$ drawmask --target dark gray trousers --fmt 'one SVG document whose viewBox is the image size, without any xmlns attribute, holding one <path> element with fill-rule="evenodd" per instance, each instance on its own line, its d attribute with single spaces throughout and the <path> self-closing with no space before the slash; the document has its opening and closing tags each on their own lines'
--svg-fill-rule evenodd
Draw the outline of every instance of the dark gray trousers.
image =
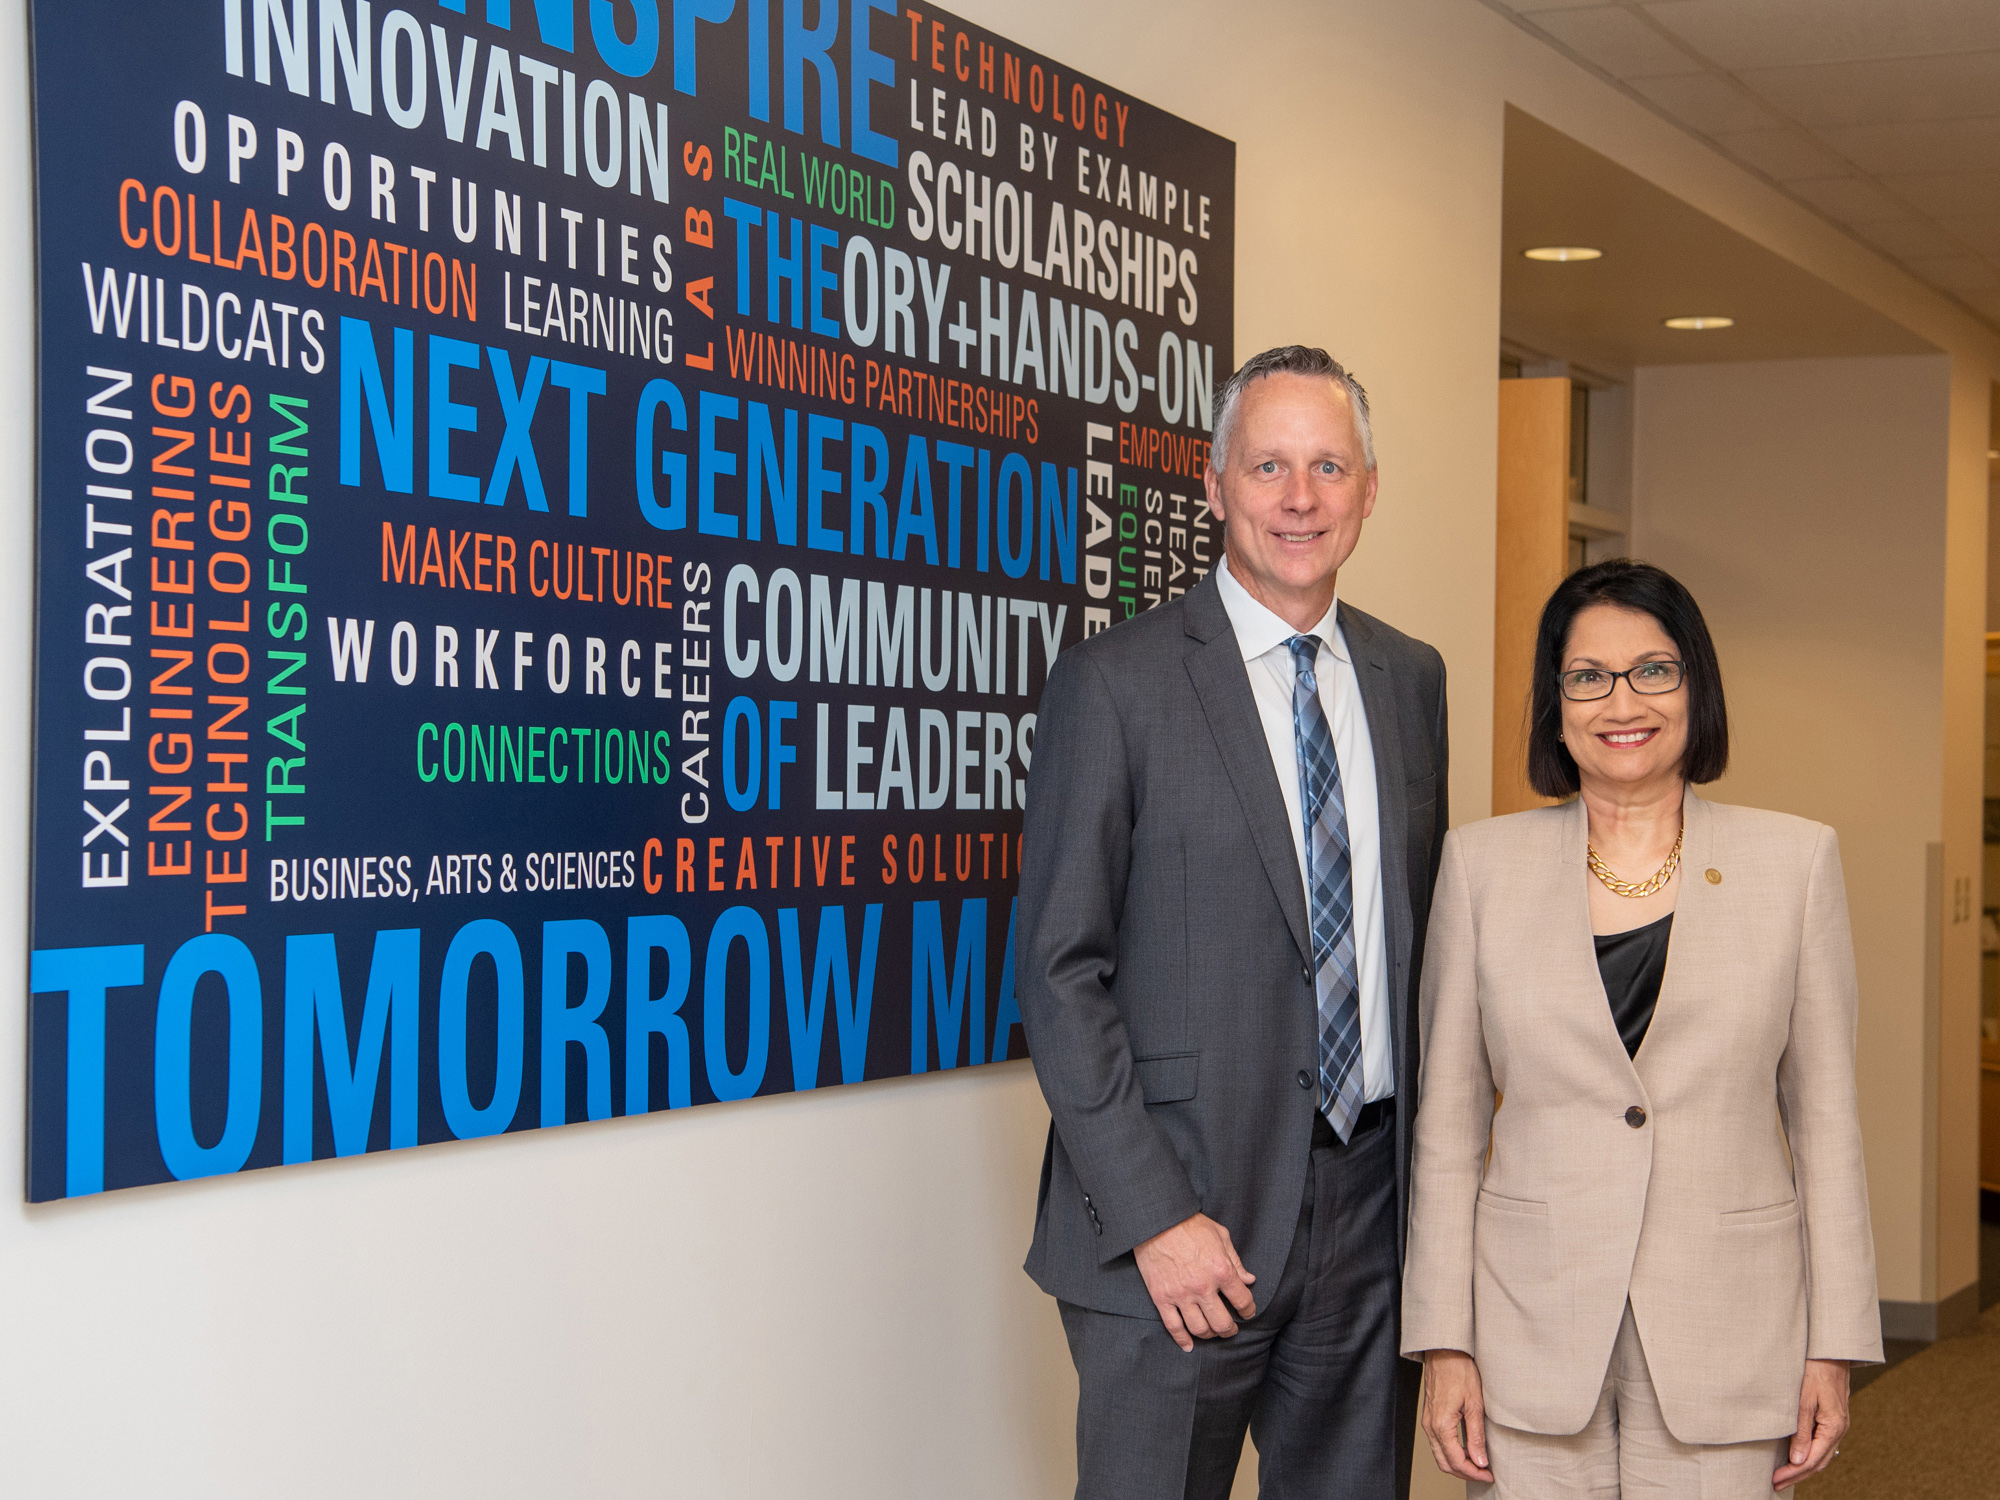
<svg viewBox="0 0 2000 1500">
<path fill-rule="evenodd" d="M 1262 1500 L 1406 1500 L 1419 1368 L 1398 1355 L 1400 1278 L 1396 1255 L 1395 1120 L 1390 1118 L 1343 1146 L 1322 1130 L 1314 1146 L 1294 1242 L 1279 1282 L 1254 1285 L 1259 1312 L 1228 1339 L 1197 1340 L 1193 1353 L 1182 1353 L 1156 1317 L 1130 1318 L 1058 1303 L 1079 1380 L 1077 1500 L 1228 1500 L 1247 1429 L 1256 1442 Z"/>
</svg>

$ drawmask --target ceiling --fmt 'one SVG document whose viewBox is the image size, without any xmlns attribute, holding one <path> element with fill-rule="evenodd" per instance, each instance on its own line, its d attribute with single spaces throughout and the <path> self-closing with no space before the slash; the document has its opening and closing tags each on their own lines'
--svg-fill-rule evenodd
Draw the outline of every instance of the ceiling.
<svg viewBox="0 0 2000 1500">
<path fill-rule="evenodd" d="M 1484 0 L 1490 7 L 1884 254 L 2000 330 L 2000 0 Z"/>
<path fill-rule="evenodd" d="M 1513 347 L 1559 358 L 1615 380 L 1639 365 L 1925 353 L 1933 347 L 1894 321 L 1632 172 L 1511 106 L 1506 116 L 1501 305 L 1502 337 Z M 1527 260 L 1522 250 L 1548 244 L 1593 246 L 1605 252 L 1599 260 L 1558 264 Z M 1717 313 L 1736 316 L 1733 328 L 1695 333 L 1665 329 L 1666 317 Z"/>
</svg>

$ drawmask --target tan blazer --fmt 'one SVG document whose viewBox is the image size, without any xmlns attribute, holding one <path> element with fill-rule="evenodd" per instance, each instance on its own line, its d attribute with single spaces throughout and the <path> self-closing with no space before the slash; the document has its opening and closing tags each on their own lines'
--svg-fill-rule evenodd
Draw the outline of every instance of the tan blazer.
<svg viewBox="0 0 2000 1500">
<path fill-rule="evenodd" d="M 1579 1432 L 1595 1406 L 1628 1296 L 1669 1430 L 1684 1443 L 1730 1443 L 1794 1432 L 1805 1358 L 1881 1359 L 1874 1260 L 1854 1084 L 1856 984 L 1842 874 L 1833 830 L 1789 815 L 1710 803 L 1687 795 L 1682 874 L 1665 978 L 1653 1021 L 1636 1059 L 1627 1059 L 1596 968 L 1587 903 L 1586 816 L 1579 801 L 1469 825 L 1448 835 L 1430 923 L 1421 999 L 1423 1055 L 1402 1333 L 1404 1353 L 1456 1348 L 1476 1356 L 1493 1420 L 1548 1435 Z"/>
</svg>

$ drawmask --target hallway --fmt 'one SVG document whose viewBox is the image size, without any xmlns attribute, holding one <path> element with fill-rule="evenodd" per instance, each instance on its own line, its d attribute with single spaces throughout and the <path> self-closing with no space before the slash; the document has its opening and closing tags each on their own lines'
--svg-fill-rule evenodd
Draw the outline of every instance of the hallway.
<svg viewBox="0 0 2000 1500">
<path fill-rule="evenodd" d="M 1798 1488 L 1799 1500 L 1967 1500 L 2000 1495 L 2000 1480 L 1990 1450 L 1969 1436 L 1982 1430 L 2000 1396 L 2000 1224 L 1982 1223 L 1982 1316 L 1974 1331 L 1930 1346 L 1892 1344 L 1886 1350 L 1892 1364 L 1869 1371 L 1854 1398 L 1853 1427 L 1842 1445 L 1842 1456 L 1824 1475 Z"/>
</svg>

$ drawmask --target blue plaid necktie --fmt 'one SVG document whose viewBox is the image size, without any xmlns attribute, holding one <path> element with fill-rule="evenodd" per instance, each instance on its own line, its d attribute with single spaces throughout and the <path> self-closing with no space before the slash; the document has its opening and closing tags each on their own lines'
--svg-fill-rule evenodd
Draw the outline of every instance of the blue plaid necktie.
<svg viewBox="0 0 2000 1500">
<path fill-rule="evenodd" d="M 1319 1025 L 1320 1107 L 1341 1142 L 1347 1141 L 1363 1104 L 1361 1033 L 1353 920 L 1352 860 L 1339 769 L 1331 733 L 1320 699 L 1315 666 L 1320 639 L 1300 634 L 1287 642 L 1296 666 L 1292 705 L 1299 769 Z"/>
</svg>

